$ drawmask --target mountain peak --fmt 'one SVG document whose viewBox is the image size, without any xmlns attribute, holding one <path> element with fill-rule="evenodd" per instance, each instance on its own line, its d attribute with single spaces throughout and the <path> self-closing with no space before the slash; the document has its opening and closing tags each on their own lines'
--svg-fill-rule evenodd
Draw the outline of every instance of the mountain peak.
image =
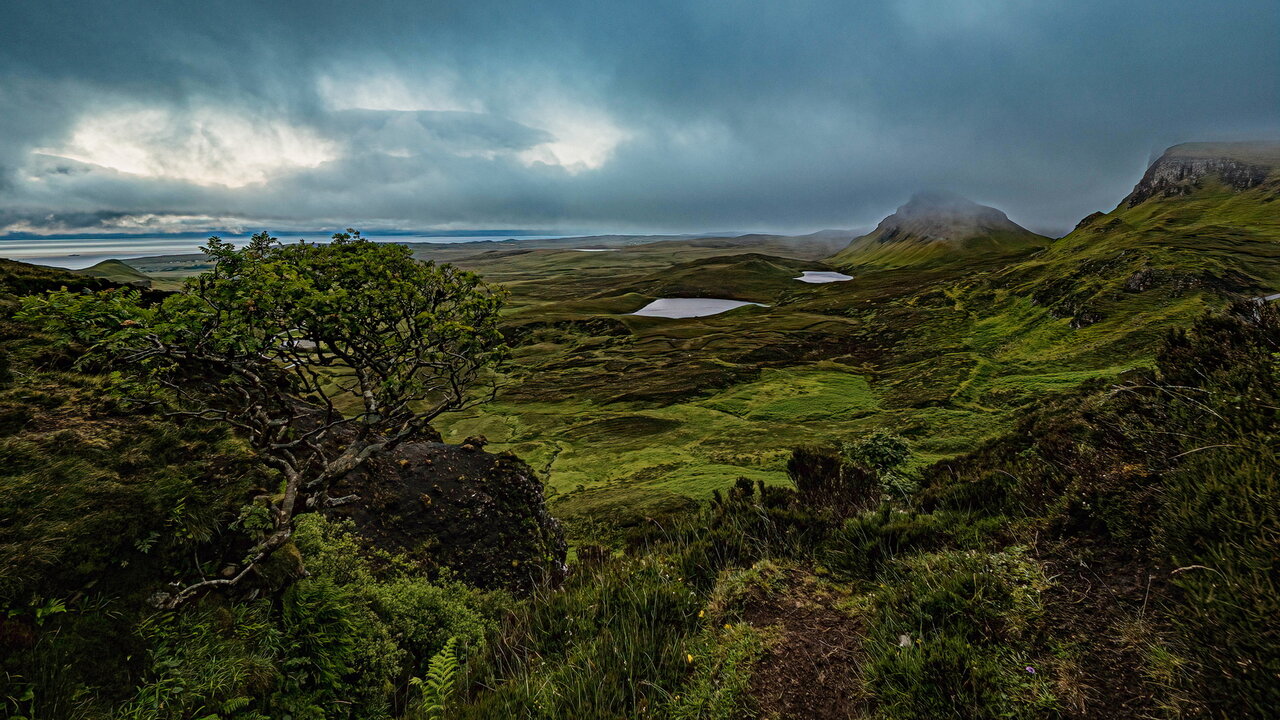
<svg viewBox="0 0 1280 720">
<path fill-rule="evenodd" d="M 880 242 L 891 242 L 906 235 L 923 241 L 955 242 L 995 232 L 1029 232 L 1012 222 L 1005 213 L 995 208 L 981 205 L 954 193 L 932 191 L 917 193 L 894 213 L 881 221 L 876 231 L 880 233 Z"/>
<path fill-rule="evenodd" d="M 917 191 L 898 211 L 918 211 L 942 209 L 960 210 L 984 207 L 960 195 L 952 192 L 939 190 Z"/>
<path fill-rule="evenodd" d="M 983 254 L 1004 255 L 1044 244 L 1048 240 L 1014 223 L 1001 210 L 979 204 L 954 193 L 931 191 L 917 193 L 892 214 L 882 220 L 872 233 L 857 238 L 833 259 L 840 265 L 869 264 L 900 266 L 942 262 L 959 253 L 964 255 Z"/>
</svg>

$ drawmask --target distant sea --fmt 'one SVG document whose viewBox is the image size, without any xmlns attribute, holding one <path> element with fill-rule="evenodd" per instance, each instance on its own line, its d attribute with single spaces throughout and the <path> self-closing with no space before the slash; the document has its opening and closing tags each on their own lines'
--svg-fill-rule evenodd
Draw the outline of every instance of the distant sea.
<svg viewBox="0 0 1280 720">
<path fill-rule="evenodd" d="M 126 259 L 162 255 L 195 254 L 205 242 L 208 236 L 169 236 L 146 237 L 120 236 L 111 237 L 0 238 L 0 257 L 25 262 L 71 269 L 85 268 L 107 259 Z M 412 243 L 453 243 L 495 241 L 551 239 L 574 236 L 568 235 L 497 234 L 454 235 L 427 235 L 366 233 L 365 237 L 379 242 Z M 328 241 L 332 232 L 318 231 L 314 233 L 281 233 L 276 236 L 283 242 L 296 242 L 303 238 L 313 241 Z M 217 233 L 221 238 L 237 245 L 246 242 L 250 236 L 225 233 Z"/>
</svg>

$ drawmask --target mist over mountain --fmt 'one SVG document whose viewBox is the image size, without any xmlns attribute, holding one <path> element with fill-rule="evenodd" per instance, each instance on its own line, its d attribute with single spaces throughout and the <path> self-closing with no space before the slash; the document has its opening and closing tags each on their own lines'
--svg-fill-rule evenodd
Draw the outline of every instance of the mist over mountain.
<svg viewBox="0 0 1280 720">
<path fill-rule="evenodd" d="M 934 241 L 960 243 L 967 239 L 997 232 L 1029 232 L 1009 219 L 1005 213 L 995 208 L 980 205 L 954 193 L 938 192 L 922 192 L 915 195 L 892 215 L 885 218 L 876 228 L 877 242 L 886 243 L 898 238 L 913 237 L 926 242 Z"/>
<path fill-rule="evenodd" d="M 912 265 L 947 260 L 971 253 L 984 254 L 1018 252 L 1047 243 L 1048 239 L 1026 229 L 1010 220 L 1003 211 L 976 203 L 955 193 L 939 191 L 917 192 L 910 200 L 880 222 L 873 231 L 854 240 L 831 260 L 836 264 L 847 266 L 861 264 L 892 265 Z"/>
</svg>

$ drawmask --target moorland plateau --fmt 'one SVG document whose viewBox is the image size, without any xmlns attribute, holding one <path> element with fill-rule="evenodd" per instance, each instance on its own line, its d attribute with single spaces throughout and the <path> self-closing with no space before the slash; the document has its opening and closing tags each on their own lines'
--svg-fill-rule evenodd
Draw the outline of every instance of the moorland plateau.
<svg viewBox="0 0 1280 720">
<path fill-rule="evenodd" d="M 296 718 L 468 717 L 639 718 L 1263 717 L 1280 702 L 1280 639 L 1276 631 L 1280 489 L 1276 451 L 1280 316 L 1263 298 L 1280 290 L 1280 145 L 1192 143 L 1169 148 L 1112 211 L 1093 213 L 1057 240 L 1025 230 L 998 210 L 951 195 L 918 194 L 870 231 L 666 239 L 626 236 L 411 247 L 415 258 L 460 266 L 509 291 L 500 330 L 511 351 L 492 400 L 433 421 L 435 432 L 343 479 L 357 504 L 298 515 L 293 539 L 250 590 L 210 594 L 178 610 L 156 610 L 146 599 L 175 576 L 212 573 L 243 547 L 254 498 L 271 496 L 279 480 L 235 432 L 122 406 L 116 369 L 76 363 L 85 349 L 19 312 L 28 297 L 61 287 L 86 292 L 142 287 L 141 302 L 155 302 L 210 266 L 202 255 L 111 261 L 76 274 L 5 261 L 0 268 L 0 596 L 8 710 L 13 717 Z M 655 299 L 702 297 L 753 303 L 693 319 L 633 315 Z M 842 272 L 852 279 L 813 285 L 796 280 L 805 272 Z"/>
</svg>

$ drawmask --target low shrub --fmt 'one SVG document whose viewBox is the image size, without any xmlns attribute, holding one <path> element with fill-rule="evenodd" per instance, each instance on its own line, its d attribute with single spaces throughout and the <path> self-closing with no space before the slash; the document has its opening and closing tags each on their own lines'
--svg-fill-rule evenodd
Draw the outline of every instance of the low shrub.
<svg viewBox="0 0 1280 720">
<path fill-rule="evenodd" d="M 929 514 L 885 504 L 879 510 L 866 512 L 845 521 L 826 541 L 821 559 L 824 565 L 836 577 L 847 580 L 872 580 L 887 562 L 907 552 L 930 552 L 948 548 L 974 549 L 982 546 L 989 536 L 994 535 L 1002 523 L 1002 518 L 957 511 L 938 510 Z"/>
<path fill-rule="evenodd" d="M 124 717 L 153 720 L 216 716 L 237 720 L 290 716 L 299 720 L 346 719 L 372 720 L 399 716 L 407 710 L 413 695 L 410 677 L 427 673 L 429 660 L 450 643 L 481 654 L 488 636 L 496 630 L 496 615 L 509 602 L 499 593 L 480 593 L 456 582 L 433 582 L 412 572 L 410 563 L 396 556 L 366 557 L 346 526 L 313 514 L 300 518 L 295 539 L 310 575 L 290 585 L 276 601 L 229 602 L 213 595 L 195 607 L 155 613 L 139 629 L 147 652 L 147 671 L 133 701 L 119 712 Z"/>
<path fill-rule="evenodd" d="M 869 661 L 866 673 L 867 687 L 882 718 L 920 720 L 931 718 L 1042 718 L 1054 714 L 1058 706 L 1030 648 L 1041 612 L 1039 596 L 1047 584 L 1038 567 L 1017 548 L 998 553 L 962 551 L 914 555 L 895 562 L 880 576 L 881 588 L 874 594 L 866 644 Z"/>
<path fill-rule="evenodd" d="M 834 449 L 811 446 L 803 446 L 794 449 L 787 465 L 787 472 L 801 501 L 810 507 L 830 510 L 839 515 L 847 515 L 875 505 L 880 501 L 882 489 L 875 471 L 865 466 L 848 462 L 840 452 Z"/>
</svg>

